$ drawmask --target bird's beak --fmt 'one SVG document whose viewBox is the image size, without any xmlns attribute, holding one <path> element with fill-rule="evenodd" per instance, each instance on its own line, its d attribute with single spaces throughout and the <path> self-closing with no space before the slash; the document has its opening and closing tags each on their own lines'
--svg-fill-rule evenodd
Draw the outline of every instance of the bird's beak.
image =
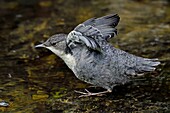
<svg viewBox="0 0 170 113">
<path fill-rule="evenodd" d="M 41 47 L 45 47 L 45 45 L 43 44 L 38 44 L 40 45 L 36 45 L 35 48 Z"/>
</svg>

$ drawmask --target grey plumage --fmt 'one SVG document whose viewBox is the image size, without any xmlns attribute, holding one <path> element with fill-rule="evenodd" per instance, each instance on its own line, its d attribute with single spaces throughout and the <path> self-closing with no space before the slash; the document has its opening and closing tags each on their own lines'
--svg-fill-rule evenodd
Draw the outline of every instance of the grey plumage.
<svg viewBox="0 0 170 113">
<path fill-rule="evenodd" d="M 82 80 L 83 81 L 85 81 L 94 85 L 102 87 L 106 89 L 112 90 L 113 87 L 117 84 L 123 84 L 127 82 L 131 79 L 131 76 L 138 75 L 139 73 L 150 72 L 148 71 L 153 71 L 155 70 L 155 66 L 159 65 L 161 63 L 156 59 L 148 59 L 140 57 L 135 56 L 119 49 L 115 48 L 112 45 L 108 44 L 104 44 L 106 45 L 102 45 L 102 54 L 97 52 L 86 50 L 88 49 L 83 47 L 81 50 L 81 52 L 75 52 L 77 51 L 76 49 L 72 52 L 74 53 L 78 53 L 74 56 L 76 60 L 77 58 L 77 64 L 75 70 L 75 71 L 78 76 L 78 78 Z"/>
<path fill-rule="evenodd" d="M 117 26 L 120 19 L 120 17 L 116 14 L 113 14 L 98 18 L 93 18 L 86 21 L 81 24 L 78 25 L 73 31 L 68 34 L 69 35 L 67 39 L 67 43 L 69 46 L 75 42 L 84 43 L 89 48 L 100 51 L 100 43 L 104 42 L 102 41 L 106 41 L 110 38 L 115 37 L 113 36 L 117 35 L 117 29 L 115 27 Z"/>
<path fill-rule="evenodd" d="M 117 33 L 117 29 L 115 28 L 118 24 L 120 17 L 116 14 L 112 14 L 103 17 L 90 19 L 79 25 L 72 31 L 68 35 L 64 34 L 58 34 L 51 37 L 45 42 L 42 44 L 35 47 L 44 47 L 49 49 L 64 60 L 68 67 L 73 71 L 77 78 L 88 83 L 92 84 L 96 86 L 102 87 L 110 91 L 111 91 L 116 84 L 123 84 L 127 82 L 135 75 L 146 72 L 154 71 L 156 66 L 161 63 L 156 59 L 152 59 L 144 58 L 133 55 L 121 50 L 114 47 L 108 43 L 108 39 L 115 36 Z"/>
</svg>

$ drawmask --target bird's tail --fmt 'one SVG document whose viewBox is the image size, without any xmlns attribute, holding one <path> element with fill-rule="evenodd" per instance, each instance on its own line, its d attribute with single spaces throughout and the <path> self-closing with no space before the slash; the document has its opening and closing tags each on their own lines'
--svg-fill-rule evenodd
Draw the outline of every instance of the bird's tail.
<svg viewBox="0 0 170 113">
<path fill-rule="evenodd" d="M 141 59 L 140 60 L 140 64 L 138 64 L 137 68 L 138 66 L 138 71 L 141 72 L 147 72 L 154 71 L 156 69 L 156 65 L 157 67 L 160 63 L 158 59 L 151 59 L 143 58 Z"/>
</svg>

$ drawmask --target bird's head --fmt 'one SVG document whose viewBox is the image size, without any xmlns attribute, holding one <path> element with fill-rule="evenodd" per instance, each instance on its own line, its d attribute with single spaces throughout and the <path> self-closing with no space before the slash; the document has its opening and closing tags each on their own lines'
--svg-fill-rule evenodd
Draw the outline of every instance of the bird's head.
<svg viewBox="0 0 170 113">
<path fill-rule="evenodd" d="M 65 54 L 66 43 L 65 39 L 66 40 L 67 35 L 65 34 L 58 34 L 56 35 L 51 36 L 48 40 L 47 40 L 43 43 L 35 46 L 35 48 L 42 47 L 46 48 L 50 50 L 57 55 L 61 57 L 61 55 Z"/>
</svg>

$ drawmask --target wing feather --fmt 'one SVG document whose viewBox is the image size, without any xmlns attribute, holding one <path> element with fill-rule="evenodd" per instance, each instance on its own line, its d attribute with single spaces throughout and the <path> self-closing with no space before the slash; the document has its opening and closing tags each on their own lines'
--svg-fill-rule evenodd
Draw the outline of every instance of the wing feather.
<svg viewBox="0 0 170 113">
<path fill-rule="evenodd" d="M 117 26 L 120 19 L 121 18 L 117 15 L 119 14 L 112 14 L 97 18 L 93 18 L 89 19 L 75 27 L 73 31 L 71 31 L 68 35 L 67 40 L 68 48 L 70 45 L 68 44 L 73 44 L 75 42 L 84 43 L 87 47 L 92 49 L 95 50 L 99 50 L 100 46 L 100 41 L 108 41 L 108 39 L 114 37 L 116 34 L 117 36 L 117 29 L 115 27 Z M 71 42 L 73 43 L 70 43 Z"/>
</svg>

